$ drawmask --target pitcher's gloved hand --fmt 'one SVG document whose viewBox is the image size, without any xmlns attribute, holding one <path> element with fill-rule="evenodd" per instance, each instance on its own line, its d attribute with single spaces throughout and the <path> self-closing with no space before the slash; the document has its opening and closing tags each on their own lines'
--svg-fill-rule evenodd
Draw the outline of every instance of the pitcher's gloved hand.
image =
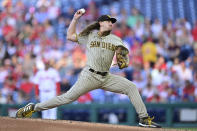
<svg viewBox="0 0 197 131">
<path fill-rule="evenodd" d="M 123 46 L 116 46 L 116 54 L 117 64 L 119 67 L 119 69 L 122 69 L 128 67 L 129 61 L 128 55 L 129 53 L 128 49 Z"/>
</svg>

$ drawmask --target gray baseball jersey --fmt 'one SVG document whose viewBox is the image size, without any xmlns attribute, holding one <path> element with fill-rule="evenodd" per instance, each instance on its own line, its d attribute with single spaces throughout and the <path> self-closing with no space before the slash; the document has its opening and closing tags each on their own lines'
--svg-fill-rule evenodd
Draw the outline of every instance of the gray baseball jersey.
<svg viewBox="0 0 197 131">
<path fill-rule="evenodd" d="M 87 59 L 87 65 L 96 70 L 97 71 L 99 71 L 104 72 L 109 71 L 112 61 L 113 58 L 115 53 L 115 47 L 119 45 L 123 46 L 126 48 L 121 39 L 118 37 L 112 34 L 102 37 L 99 36 L 97 32 L 92 32 L 87 36 L 82 36 L 78 35 L 78 43 L 81 44 L 86 44 L 87 52 L 86 51 Z"/>
<path fill-rule="evenodd" d="M 142 100 L 137 88 L 134 83 L 123 77 L 109 73 L 109 69 L 111 65 L 115 52 L 115 46 L 120 45 L 124 46 L 125 47 L 121 39 L 116 36 L 111 34 L 106 36 L 100 37 L 97 32 L 91 32 L 89 35 L 85 36 L 77 36 L 78 42 L 80 44 L 85 44 L 86 46 L 87 63 L 86 65 L 80 74 L 78 79 L 76 83 L 73 85 L 69 91 L 65 93 L 50 100 L 46 101 L 42 103 L 37 103 L 34 110 L 37 111 L 45 110 L 56 107 L 61 105 L 70 103 L 76 100 L 82 95 L 92 90 L 97 89 L 103 89 L 107 91 L 124 94 L 128 96 L 135 108 L 139 116 L 139 118 L 146 117 L 148 116 L 146 108 Z M 102 76 L 102 72 L 106 72 L 103 74 Z"/>
</svg>

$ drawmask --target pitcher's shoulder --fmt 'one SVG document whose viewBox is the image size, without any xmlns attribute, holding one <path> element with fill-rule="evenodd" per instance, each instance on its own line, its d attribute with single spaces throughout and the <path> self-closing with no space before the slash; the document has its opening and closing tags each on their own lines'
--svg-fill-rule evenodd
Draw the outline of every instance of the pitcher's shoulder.
<svg viewBox="0 0 197 131">
<path fill-rule="evenodd" d="M 109 36 L 115 40 L 121 41 L 123 40 L 119 37 L 113 34 L 109 34 L 111 35 Z"/>
<path fill-rule="evenodd" d="M 124 44 L 121 38 L 113 34 L 110 34 L 110 39 L 114 41 L 115 44 L 116 42 L 116 45 L 123 45 L 124 47 Z"/>
<path fill-rule="evenodd" d="M 127 46 L 124 42 L 123 42 L 121 38 L 113 34 L 110 34 L 110 37 L 112 38 L 110 38 L 114 43 L 116 46 L 122 46 L 126 48 L 128 51 Z"/>
<path fill-rule="evenodd" d="M 98 31 L 93 30 L 93 31 L 90 32 L 90 35 L 92 35 L 96 36 L 98 32 Z"/>
</svg>

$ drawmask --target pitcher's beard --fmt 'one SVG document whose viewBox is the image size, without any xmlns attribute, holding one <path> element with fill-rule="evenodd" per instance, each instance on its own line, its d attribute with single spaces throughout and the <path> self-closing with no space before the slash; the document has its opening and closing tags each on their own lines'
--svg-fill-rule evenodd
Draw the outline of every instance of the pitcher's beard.
<svg viewBox="0 0 197 131">
<path fill-rule="evenodd" d="M 107 31 L 104 31 L 102 34 L 102 36 L 106 36 L 110 34 L 111 32 L 111 30 Z"/>
</svg>

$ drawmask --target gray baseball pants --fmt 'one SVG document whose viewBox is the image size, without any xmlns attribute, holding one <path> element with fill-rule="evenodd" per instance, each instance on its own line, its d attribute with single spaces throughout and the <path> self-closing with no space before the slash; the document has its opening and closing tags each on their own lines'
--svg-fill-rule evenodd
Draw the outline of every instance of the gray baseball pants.
<svg viewBox="0 0 197 131">
<path fill-rule="evenodd" d="M 107 91 L 124 94 L 128 96 L 130 100 L 133 105 L 134 106 L 139 118 L 147 117 L 148 116 L 146 108 L 142 100 L 137 88 L 134 83 L 133 83 L 125 78 L 120 76 L 108 73 L 108 75 L 104 76 L 99 75 L 89 71 L 89 67 L 85 67 L 82 71 L 76 83 L 72 86 L 70 90 L 63 94 L 59 96 L 57 96 L 51 99 L 41 103 L 37 103 L 34 110 L 36 111 L 40 111 L 49 109 L 60 106 L 66 104 L 68 104 L 76 100 L 82 95 L 92 90 L 97 89 L 103 89 Z"/>
</svg>

